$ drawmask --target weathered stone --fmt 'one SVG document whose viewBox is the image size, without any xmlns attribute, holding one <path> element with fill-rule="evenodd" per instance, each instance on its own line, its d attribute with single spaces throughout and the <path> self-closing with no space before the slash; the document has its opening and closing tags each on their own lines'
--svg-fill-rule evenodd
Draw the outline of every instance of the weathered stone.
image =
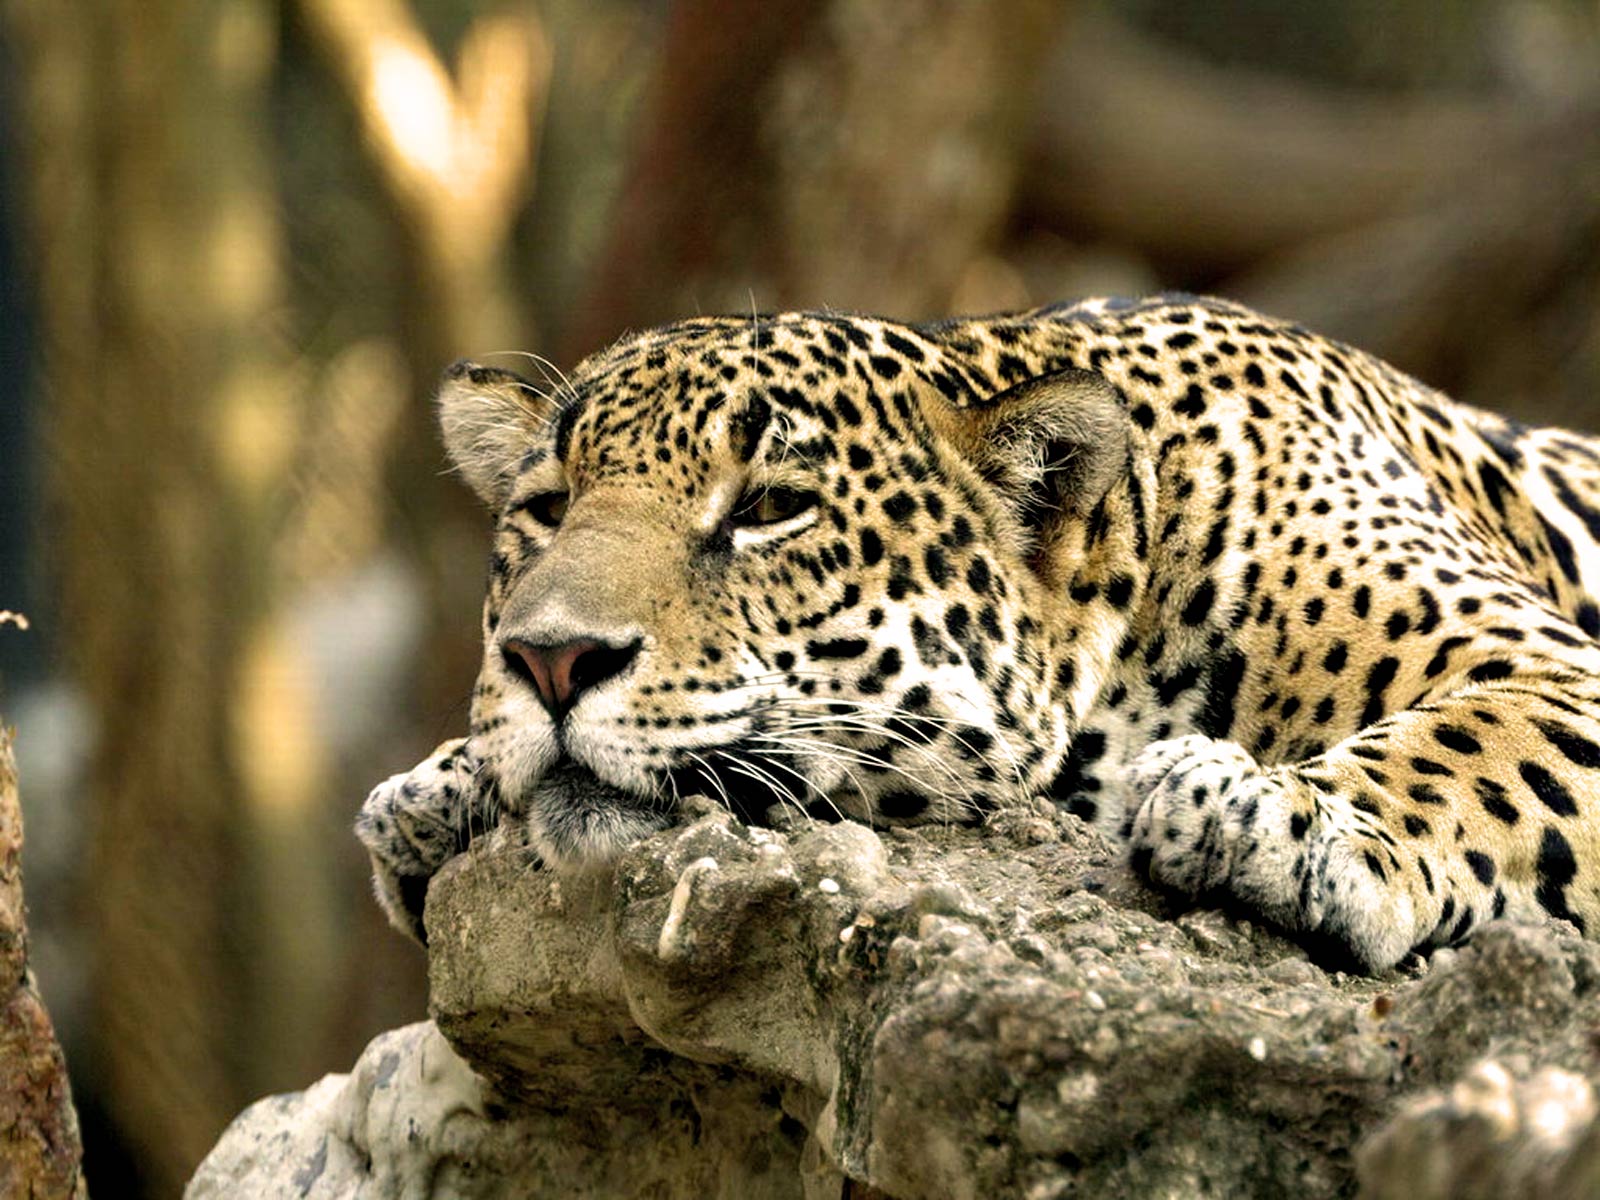
<svg viewBox="0 0 1600 1200">
<path fill-rule="evenodd" d="M 81 1146 L 65 1066 L 53 1029 L 28 968 L 26 917 L 21 872 L 23 832 L 10 732 L 0 728 L 0 981 L 0 1146 L 0 1195 L 22 1197 L 86 1197 L 81 1168 Z"/>
<path fill-rule="evenodd" d="M 684 1200 L 712 1197 L 727 1200 L 799 1200 L 801 1130 L 763 1101 L 761 1088 L 742 1078 L 719 1083 L 715 1073 L 691 1067 L 669 1080 L 670 1070 L 638 1080 L 643 1102 L 617 1106 L 576 1093 L 545 1108 L 505 1107 L 452 1050 L 429 1021 L 381 1034 L 366 1048 L 350 1075 L 329 1075 L 306 1091 L 259 1101 L 237 1117 L 186 1187 L 185 1200 L 294 1196 L 307 1200 L 513 1200 L 541 1196 L 596 1200 L 639 1195 Z M 696 1090 L 717 1091 L 710 1120 L 696 1108 Z"/>
<path fill-rule="evenodd" d="M 475 1164 L 493 1164 L 505 1191 L 448 1192 L 410 1175 L 414 1195 L 632 1195 L 647 1180 L 663 1195 L 838 1196 L 845 1180 L 890 1197 L 1345 1196 L 1356 1193 L 1355 1151 L 1368 1131 L 1382 1128 L 1365 1160 L 1372 1195 L 1414 1145 L 1471 1123 L 1433 1100 L 1383 1126 L 1409 1094 L 1431 1093 L 1491 1053 L 1527 1065 L 1519 1078 L 1562 1081 L 1558 1094 L 1577 1097 L 1600 1076 L 1591 1039 L 1600 1024 L 1600 950 L 1563 926 L 1488 925 L 1467 948 L 1378 980 L 1330 974 L 1274 933 L 1211 911 L 1172 916 L 1092 832 L 1043 805 L 981 831 L 926 829 L 879 835 L 851 823 L 779 832 L 747 829 L 719 811 L 635 846 L 611 875 L 558 879 L 492 838 L 444 869 L 428 898 L 433 1010 L 438 1029 L 485 1082 L 471 1106 Z M 1589 1180 L 1578 1148 L 1594 1141 L 1592 1117 L 1516 1179 Z M 378 1143 L 367 1141 L 366 1196 L 400 1196 L 377 1183 Z M 239 1158 L 237 1125 L 206 1166 Z M 299 1102 L 300 1124 L 329 1123 L 311 1111 L 316 1088 Z M 1546 1101 L 1520 1100 L 1531 1128 Z"/>
<path fill-rule="evenodd" d="M 1550 1066 L 1530 1073 L 1526 1059 L 1481 1061 L 1453 1086 L 1412 1100 L 1364 1144 L 1358 1159 L 1364 1200 L 1493 1200 L 1511 1196 L 1523 1200 L 1591 1200 L 1600 1195 L 1600 1125 L 1594 1088 L 1585 1077 Z"/>
</svg>

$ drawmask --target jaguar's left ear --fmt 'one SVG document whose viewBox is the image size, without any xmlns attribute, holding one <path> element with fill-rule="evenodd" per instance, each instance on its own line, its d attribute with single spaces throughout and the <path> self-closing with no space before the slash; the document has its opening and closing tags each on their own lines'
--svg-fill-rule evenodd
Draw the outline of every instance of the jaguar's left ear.
<svg viewBox="0 0 1600 1200">
<path fill-rule="evenodd" d="M 975 468 L 1007 497 L 1018 518 L 1027 526 L 1037 529 L 1058 515 L 1087 515 L 1127 470 L 1129 420 L 1125 400 L 1115 386 L 1098 374 L 1073 368 L 1028 380 L 959 413 L 958 442 Z"/>
</svg>

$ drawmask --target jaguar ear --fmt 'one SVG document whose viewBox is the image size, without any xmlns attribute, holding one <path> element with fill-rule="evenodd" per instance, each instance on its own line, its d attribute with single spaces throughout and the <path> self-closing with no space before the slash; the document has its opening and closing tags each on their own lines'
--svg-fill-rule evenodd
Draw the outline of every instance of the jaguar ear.
<svg viewBox="0 0 1600 1200">
<path fill-rule="evenodd" d="M 1006 496 L 1019 519 L 1029 528 L 1039 529 L 1060 515 L 1087 515 L 1128 468 L 1128 416 L 1124 399 L 1116 387 L 1099 374 L 1070 369 L 1028 380 L 965 411 L 967 455 L 977 470 Z"/>
<path fill-rule="evenodd" d="M 554 406 L 539 389 L 516 373 L 460 360 L 446 370 L 437 393 L 439 422 L 445 446 L 452 462 L 479 497 L 495 511 L 503 507 L 519 463 L 536 444 L 554 414 Z"/>
</svg>

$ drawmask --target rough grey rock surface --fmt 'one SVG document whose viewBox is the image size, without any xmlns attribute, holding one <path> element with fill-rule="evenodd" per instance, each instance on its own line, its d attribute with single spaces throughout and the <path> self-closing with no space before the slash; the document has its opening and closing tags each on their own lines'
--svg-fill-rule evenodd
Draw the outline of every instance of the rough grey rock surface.
<svg viewBox="0 0 1600 1200">
<path fill-rule="evenodd" d="M 355 1183 L 305 1196 L 766 1196 L 832 1200 L 842 1194 L 943 1198 L 1021 1196 L 1253 1197 L 1595 1196 L 1600 950 L 1564 926 L 1487 925 L 1467 947 L 1379 980 L 1328 973 L 1274 933 L 1206 910 L 1174 915 L 1084 826 L 1041 805 L 980 831 L 925 829 L 878 834 L 854 824 L 751 831 L 717 811 L 635 846 L 608 876 L 557 878 L 489 838 L 435 879 L 428 904 L 434 1022 L 464 1064 L 388 1076 L 440 1095 L 376 1102 L 386 1041 L 374 1042 L 354 1074 L 246 1111 L 191 1183 L 190 1200 L 290 1177 L 324 1146 Z M 386 1036 L 409 1039 L 401 1063 L 439 1063 L 443 1046 L 425 1025 Z M 1489 1146 L 1499 1175 L 1446 1147 Z"/>
<path fill-rule="evenodd" d="M 1366 1141 L 1358 1155 L 1364 1195 L 1372 1200 L 1491 1200 L 1510 1196 L 1523 1200 L 1593 1200 L 1600 1195 L 1600 1130 L 1594 1087 L 1583 1076 L 1549 1066 L 1532 1072 L 1525 1058 L 1504 1062 L 1492 1059 L 1479 1063 L 1454 1085 L 1407 1102 L 1399 1114 Z"/>
<path fill-rule="evenodd" d="M 690 1104 L 692 1090 L 672 1094 L 674 1104 L 628 1106 L 626 1110 L 588 1106 L 579 1095 L 540 1110 L 507 1109 L 451 1049 L 430 1021 L 383 1033 L 367 1047 L 349 1074 L 327 1076 L 308 1090 L 258 1101 L 237 1117 L 191 1179 L 184 1200 L 235 1200 L 242 1197 L 297 1197 L 305 1200 L 505 1200 L 549 1196 L 594 1200 L 639 1196 L 673 1200 L 785 1197 L 796 1194 L 795 1147 L 801 1142 L 798 1127 L 787 1131 L 748 1081 L 731 1080 L 718 1098 L 727 1118 L 720 1126 L 702 1120 Z"/>
</svg>

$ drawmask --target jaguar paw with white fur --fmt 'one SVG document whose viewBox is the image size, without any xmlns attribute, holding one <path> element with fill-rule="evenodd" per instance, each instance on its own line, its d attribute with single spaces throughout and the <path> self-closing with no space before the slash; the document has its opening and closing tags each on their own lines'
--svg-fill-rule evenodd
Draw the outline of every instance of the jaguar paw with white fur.
<svg viewBox="0 0 1600 1200">
<path fill-rule="evenodd" d="M 1129 770 L 1136 794 L 1143 795 L 1130 834 L 1134 859 L 1154 882 L 1192 896 L 1227 887 L 1242 855 L 1250 849 L 1264 793 L 1271 793 L 1274 784 L 1251 755 L 1236 743 L 1195 734 L 1151 744 L 1134 759 Z"/>
<path fill-rule="evenodd" d="M 486 819 L 477 785 L 477 766 L 464 738 L 448 740 L 410 771 L 396 774 L 373 788 L 359 813 L 354 829 L 371 857 L 375 893 L 391 924 L 420 943 L 427 944 L 422 917 L 428 882 L 443 864 L 466 847 L 474 832 L 480 832 Z"/>
</svg>

